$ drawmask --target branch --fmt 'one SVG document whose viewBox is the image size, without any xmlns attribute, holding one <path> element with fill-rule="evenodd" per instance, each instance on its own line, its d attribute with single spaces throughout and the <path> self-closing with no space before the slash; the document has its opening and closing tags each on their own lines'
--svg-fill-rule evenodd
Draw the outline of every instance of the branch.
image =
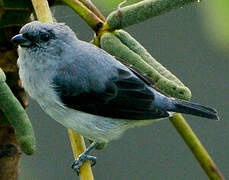
<svg viewBox="0 0 229 180">
<path fill-rule="evenodd" d="M 170 118 L 171 123 L 172 123 L 183 139 L 190 149 L 191 151 L 198 161 L 207 175 L 208 175 L 209 179 L 216 180 L 223 180 L 224 178 L 223 176 L 216 166 L 216 165 L 207 152 L 197 137 L 194 133 L 191 128 L 182 116 L 181 114 L 175 114 L 174 116 Z"/>
<path fill-rule="evenodd" d="M 73 9 L 78 15 L 82 17 L 89 26 L 96 32 L 102 27 L 103 23 L 103 21 L 96 16 L 92 11 L 87 8 L 84 4 L 77 0 L 60 0 L 63 2 Z"/>
<path fill-rule="evenodd" d="M 85 143 L 83 137 L 78 134 L 75 132 L 69 129 L 68 128 L 68 132 L 71 143 L 72 148 L 75 159 L 77 159 L 81 153 L 82 154 L 84 152 L 86 148 Z M 89 161 L 85 161 L 80 168 L 80 172 L 83 172 L 79 174 L 81 180 L 94 180 L 93 174 L 91 168 L 90 162 Z"/>
<path fill-rule="evenodd" d="M 42 22 L 51 23 L 53 22 L 52 14 L 49 8 L 49 5 L 47 1 L 45 0 L 40 0 L 40 3 L 39 0 L 32 0 L 32 2 L 36 15 L 38 20 Z"/>
<path fill-rule="evenodd" d="M 97 8 L 91 1 L 92 0 L 78 0 L 81 2 L 90 10 L 98 17 L 103 21 L 107 20 L 106 19 L 102 14 Z"/>
<path fill-rule="evenodd" d="M 121 8 L 121 10 L 117 10 L 113 12 L 107 17 L 106 28 L 110 29 L 117 29 L 124 28 L 131 25 L 135 24 L 156 16 L 160 15 L 169 11 L 176 8 L 183 7 L 183 6 L 192 2 L 200 2 L 196 0 L 146 0 L 135 4 Z"/>
<path fill-rule="evenodd" d="M 32 0 L 33 5 L 37 16 L 39 20 L 44 22 L 49 23 L 53 22 L 50 9 L 46 0 Z M 73 131 L 74 130 L 68 129 L 69 137 L 72 147 L 73 152 L 76 159 L 78 157 L 79 153 L 84 152 L 86 149 L 83 137 Z M 93 180 L 93 176 L 91 168 L 90 163 L 84 163 L 82 167 L 80 167 L 80 171 L 79 175 L 81 180 Z"/>
</svg>

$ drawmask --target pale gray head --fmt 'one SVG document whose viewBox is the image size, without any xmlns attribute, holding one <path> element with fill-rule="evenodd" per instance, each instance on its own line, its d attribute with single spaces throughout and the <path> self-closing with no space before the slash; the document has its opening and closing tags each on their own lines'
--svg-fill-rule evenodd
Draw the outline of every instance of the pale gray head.
<svg viewBox="0 0 229 180">
<path fill-rule="evenodd" d="M 32 22 L 27 24 L 21 28 L 20 33 L 12 38 L 12 41 L 16 43 L 26 50 L 38 50 L 49 51 L 54 48 L 58 51 L 58 49 L 62 47 L 60 45 L 66 44 L 67 45 L 78 38 L 76 36 L 75 34 L 68 26 L 63 23 L 53 23 L 49 24 L 47 23 L 43 23 L 39 21 L 34 21 Z"/>
</svg>

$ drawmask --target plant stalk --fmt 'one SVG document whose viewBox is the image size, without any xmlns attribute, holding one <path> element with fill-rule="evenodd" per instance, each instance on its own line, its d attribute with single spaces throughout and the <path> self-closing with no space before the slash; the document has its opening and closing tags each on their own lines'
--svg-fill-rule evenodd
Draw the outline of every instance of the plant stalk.
<svg viewBox="0 0 229 180">
<path fill-rule="evenodd" d="M 103 21 L 99 18 L 89 9 L 81 2 L 78 0 L 60 0 L 64 3 L 73 9 L 77 14 L 83 18 L 86 23 L 96 32 L 102 27 L 103 23 Z"/>
<path fill-rule="evenodd" d="M 68 132 L 71 143 L 72 148 L 75 159 L 77 159 L 81 153 L 82 154 L 85 151 L 86 147 L 85 145 L 84 138 L 77 133 L 69 129 L 68 128 Z M 85 161 L 81 167 L 80 168 L 80 172 L 85 172 L 79 174 L 80 178 L 80 180 L 94 180 L 94 179 L 90 163 L 89 161 Z"/>
<path fill-rule="evenodd" d="M 185 142 L 188 146 L 191 151 L 201 166 L 209 178 L 209 179 L 214 180 L 224 180 L 224 178 L 222 174 L 216 166 L 216 165 L 206 150 L 203 146 L 198 138 L 192 130 L 188 123 L 186 121 L 181 114 L 175 114 L 173 117 L 169 118 L 171 122 L 174 126 Z"/>
<path fill-rule="evenodd" d="M 92 0 L 78 0 L 81 2 L 90 10 L 98 17 L 103 21 L 107 20 L 106 19 L 103 15 L 91 1 Z"/>
</svg>

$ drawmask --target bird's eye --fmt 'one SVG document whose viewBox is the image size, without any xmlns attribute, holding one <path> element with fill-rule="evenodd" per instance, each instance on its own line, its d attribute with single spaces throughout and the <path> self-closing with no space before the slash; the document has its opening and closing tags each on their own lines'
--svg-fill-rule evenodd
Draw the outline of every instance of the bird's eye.
<svg viewBox="0 0 229 180">
<path fill-rule="evenodd" d="M 48 41 L 50 39 L 50 35 L 46 33 L 42 33 L 40 36 L 40 39 L 43 41 Z"/>
<path fill-rule="evenodd" d="M 28 38 L 26 39 L 30 39 L 30 37 L 28 33 L 23 33 L 23 37 Z"/>
</svg>

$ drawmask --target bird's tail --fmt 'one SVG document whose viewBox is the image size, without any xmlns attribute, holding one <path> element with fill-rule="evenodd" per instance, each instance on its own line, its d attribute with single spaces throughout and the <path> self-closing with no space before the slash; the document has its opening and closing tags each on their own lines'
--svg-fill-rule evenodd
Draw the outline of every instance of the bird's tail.
<svg viewBox="0 0 229 180">
<path fill-rule="evenodd" d="M 194 103 L 187 101 L 175 99 L 172 99 L 173 108 L 171 108 L 171 111 L 180 113 L 184 113 L 194 115 L 211 119 L 219 120 L 219 117 L 217 111 L 215 109 L 205 106 L 195 103 Z"/>
</svg>

